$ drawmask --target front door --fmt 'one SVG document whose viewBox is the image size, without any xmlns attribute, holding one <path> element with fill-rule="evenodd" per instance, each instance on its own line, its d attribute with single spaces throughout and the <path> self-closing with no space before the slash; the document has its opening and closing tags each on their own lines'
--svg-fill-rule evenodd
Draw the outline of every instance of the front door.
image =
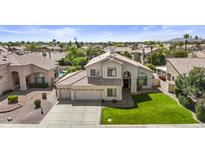
<svg viewBox="0 0 205 154">
<path fill-rule="evenodd" d="M 128 88 L 129 86 L 129 80 L 127 79 L 123 79 L 123 88 Z"/>
</svg>

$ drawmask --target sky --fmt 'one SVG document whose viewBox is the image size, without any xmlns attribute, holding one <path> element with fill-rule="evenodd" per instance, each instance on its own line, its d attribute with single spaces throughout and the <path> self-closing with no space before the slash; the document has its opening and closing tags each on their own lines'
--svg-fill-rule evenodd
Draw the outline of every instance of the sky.
<svg viewBox="0 0 205 154">
<path fill-rule="evenodd" d="M 0 25 L 0 42 L 15 41 L 52 41 L 54 38 L 58 41 L 68 42 L 69 40 L 73 41 L 76 36 L 78 41 L 91 42 L 99 42 L 104 41 L 102 42 L 113 41 L 123 41 L 121 42 L 130 41 L 136 42 L 139 41 L 145 41 L 149 40 L 158 41 L 164 41 L 169 40 L 174 38 L 178 38 L 183 36 L 183 34 L 187 33 L 194 37 L 195 36 L 205 38 L 205 25 L 196 26 L 192 25 L 176 25 L 178 26 L 172 25 L 75 25 L 41 25 L 43 26 L 37 25 L 24 25 L 26 26 L 20 25 Z"/>
</svg>

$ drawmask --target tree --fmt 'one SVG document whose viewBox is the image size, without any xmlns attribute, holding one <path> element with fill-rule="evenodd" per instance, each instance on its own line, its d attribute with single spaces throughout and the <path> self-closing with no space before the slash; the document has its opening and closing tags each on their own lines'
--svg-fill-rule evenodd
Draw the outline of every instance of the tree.
<svg viewBox="0 0 205 154">
<path fill-rule="evenodd" d="M 180 90 L 181 91 L 183 95 L 192 97 L 193 96 L 200 97 L 204 94 L 205 90 L 205 68 L 199 67 L 195 67 L 187 74 L 179 75 L 175 81 L 176 88 Z"/>
<path fill-rule="evenodd" d="M 74 42 L 77 48 L 80 48 L 80 44 L 78 42 L 76 36 L 74 39 L 75 42 Z"/>
<path fill-rule="evenodd" d="M 168 54 L 168 49 L 163 47 L 161 48 L 160 48 L 155 52 L 148 55 L 146 59 L 147 62 L 152 64 L 156 66 L 159 65 L 165 65 L 166 63 L 166 58 Z"/>
<path fill-rule="evenodd" d="M 132 54 L 127 51 L 126 50 L 123 54 L 122 52 L 122 56 L 126 57 L 130 59 L 132 59 Z"/>
<path fill-rule="evenodd" d="M 53 46 L 57 45 L 56 44 L 56 39 L 53 39 L 52 42 L 53 42 Z"/>
<path fill-rule="evenodd" d="M 197 41 L 199 39 L 197 35 L 193 38 Z"/>
<path fill-rule="evenodd" d="M 83 67 L 86 63 L 87 62 L 87 58 L 85 57 L 77 57 L 72 60 L 72 65 L 75 66 L 81 66 L 82 69 Z"/>
<path fill-rule="evenodd" d="M 187 52 L 187 48 L 188 40 L 190 37 L 190 35 L 188 34 L 184 34 L 184 36 L 183 36 L 185 39 L 185 54 Z"/>
<path fill-rule="evenodd" d="M 181 50 L 182 48 L 182 47 L 184 44 L 181 40 L 178 44 L 180 48 Z"/>
</svg>

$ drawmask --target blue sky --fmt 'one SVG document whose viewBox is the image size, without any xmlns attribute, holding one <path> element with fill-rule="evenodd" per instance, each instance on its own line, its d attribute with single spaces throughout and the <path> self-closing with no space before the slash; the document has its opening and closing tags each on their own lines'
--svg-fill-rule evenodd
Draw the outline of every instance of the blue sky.
<svg viewBox="0 0 205 154">
<path fill-rule="evenodd" d="M 42 26 L 36 25 L 30 26 L 32 25 L 22 26 L 13 26 L 0 26 L 0 41 L 4 42 L 9 41 L 50 41 L 55 38 L 56 40 L 63 41 L 69 41 L 76 37 L 80 41 L 90 41 L 94 42 L 103 41 L 139 41 L 152 40 L 156 41 L 160 40 L 161 41 L 168 40 L 174 38 L 182 37 L 184 33 L 188 33 L 193 36 L 197 35 L 200 37 L 205 38 L 205 26 L 196 26 L 190 25 L 190 26 L 158 25 L 133 25 L 113 26 L 109 25 L 105 26 L 99 26 L 95 25 L 91 26 L 87 25 L 88 26 L 79 26 L 81 25 L 76 26 L 72 25 L 58 26 Z"/>
</svg>

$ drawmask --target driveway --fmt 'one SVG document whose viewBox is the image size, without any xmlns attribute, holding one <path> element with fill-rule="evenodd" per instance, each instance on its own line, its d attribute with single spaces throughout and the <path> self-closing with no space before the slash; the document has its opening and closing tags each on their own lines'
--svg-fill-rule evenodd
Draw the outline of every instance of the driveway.
<svg viewBox="0 0 205 154">
<path fill-rule="evenodd" d="M 60 100 L 58 104 L 56 104 L 42 121 L 41 124 L 50 127 L 96 127 L 99 125 L 100 121 L 100 111 L 101 105 L 100 101 L 76 101 L 64 100 Z"/>
</svg>

